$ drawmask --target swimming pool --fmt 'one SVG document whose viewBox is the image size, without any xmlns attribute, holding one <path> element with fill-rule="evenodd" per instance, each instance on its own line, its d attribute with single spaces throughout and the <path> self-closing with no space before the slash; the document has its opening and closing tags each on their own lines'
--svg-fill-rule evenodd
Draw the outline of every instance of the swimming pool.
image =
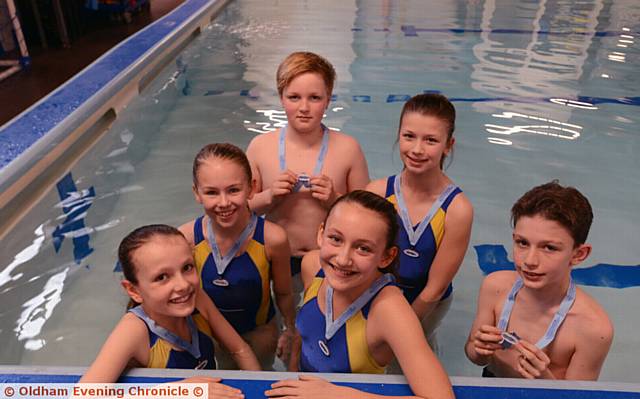
<svg viewBox="0 0 640 399">
<path fill-rule="evenodd" d="M 602 380 L 640 382 L 636 362 L 640 316 L 620 305 L 632 303 L 640 297 L 638 277 L 640 218 L 635 210 L 639 201 L 640 165 L 640 139 L 637 134 L 640 77 L 634 72 L 640 55 L 634 39 L 640 30 L 640 5 L 633 1 L 478 1 L 442 2 L 334 1 L 318 2 L 236 0 L 131 102 L 100 140 L 20 222 L 19 227 L 2 239 L 0 273 L 0 339 L 7 344 L 0 348 L 0 364 L 86 365 L 91 361 L 126 304 L 114 271 L 115 249 L 122 236 L 136 226 L 156 221 L 177 225 L 199 214 L 190 190 L 192 157 L 204 143 L 227 140 L 244 147 L 254 135 L 274 129 L 284 121 L 274 84 L 275 67 L 292 50 L 310 50 L 326 56 L 335 66 L 339 77 L 326 118 L 327 125 L 358 137 L 367 156 L 372 179 L 395 173 L 401 167 L 393 145 L 401 105 L 408 96 L 424 91 L 441 91 L 452 99 L 458 111 L 456 154 L 447 172 L 472 200 L 476 213 L 470 248 L 455 282 L 454 303 L 440 330 L 439 341 L 445 366 L 451 375 L 477 376 L 480 370 L 465 359 L 462 349 L 472 320 L 482 269 L 491 270 L 510 248 L 508 209 L 531 186 L 557 178 L 582 190 L 591 202 L 596 214 L 589 240 L 595 250 L 584 266 L 586 289 L 604 305 L 616 327 L 614 344 L 601 375 Z M 603 270 L 586 268 L 599 264 L 619 266 Z"/>
</svg>

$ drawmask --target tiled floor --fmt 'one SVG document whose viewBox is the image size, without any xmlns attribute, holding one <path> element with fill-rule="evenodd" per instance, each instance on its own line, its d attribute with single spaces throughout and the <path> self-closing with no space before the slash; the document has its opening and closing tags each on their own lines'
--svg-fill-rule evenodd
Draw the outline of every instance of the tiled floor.
<svg viewBox="0 0 640 399">
<path fill-rule="evenodd" d="M 13 75 L 7 79 L 0 81 L 0 127 L 73 76 L 119 42 L 148 24 L 168 13 L 184 0 L 151 0 L 151 12 L 143 12 L 133 16 L 131 23 L 118 22 L 106 23 L 93 27 L 86 33 L 72 42 L 70 48 L 53 47 L 43 50 L 36 47 L 29 48 L 32 64 L 30 68 Z"/>
</svg>

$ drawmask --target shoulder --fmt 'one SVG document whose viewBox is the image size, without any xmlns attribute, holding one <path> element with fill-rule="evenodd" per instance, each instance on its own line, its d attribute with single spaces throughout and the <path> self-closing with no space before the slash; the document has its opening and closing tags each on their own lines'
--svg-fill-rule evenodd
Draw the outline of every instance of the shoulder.
<svg viewBox="0 0 640 399">
<path fill-rule="evenodd" d="M 277 224 L 267 220 L 264 220 L 264 231 L 265 243 L 270 246 L 277 246 L 281 245 L 288 244 L 288 237 L 286 232 L 283 227 Z"/>
<path fill-rule="evenodd" d="M 365 189 L 380 196 L 384 197 L 386 193 L 387 179 L 388 178 L 384 178 L 380 179 L 377 179 L 372 181 L 367 185 Z"/>
<path fill-rule="evenodd" d="M 250 160 L 254 160 L 261 157 L 258 156 L 263 153 L 264 146 L 267 146 L 273 143 L 277 140 L 277 134 L 280 130 L 272 132 L 263 134 L 256 135 L 250 142 L 247 148 L 246 153 Z"/>
<path fill-rule="evenodd" d="M 491 273 L 485 277 L 481 285 L 480 291 L 486 295 L 498 297 L 504 293 L 510 291 L 517 277 L 517 273 L 513 271 L 502 270 Z"/>
<path fill-rule="evenodd" d="M 408 309 L 412 314 L 413 312 L 412 308 L 406 300 L 400 288 L 394 285 L 388 285 L 381 289 L 371 304 L 370 314 L 374 314 L 378 317 L 388 317 L 392 314 L 400 315 Z"/>
<path fill-rule="evenodd" d="M 330 139 L 339 145 L 338 149 L 339 148 L 341 152 L 352 151 L 362 151 L 359 143 L 354 137 L 344 133 L 332 130 L 330 130 Z"/>
<path fill-rule="evenodd" d="M 597 301 L 580 288 L 577 288 L 576 301 L 571 313 L 575 313 L 576 317 L 576 322 L 575 329 L 581 333 L 577 335 L 587 340 L 591 344 L 598 342 L 609 343 L 613 340 L 614 330 L 613 325 L 607 313 Z"/>
<path fill-rule="evenodd" d="M 450 216 L 459 221 L 468 220 L 472 220 L 474 211 L 473 212 L 473 207 L 470 201 L 464 192 L 459 192 L 453 199 L 447 210 L 447 216 Z"/>
<path fill-rule="evenodd" d="M 145 322 L 130 312 L 127 312 L 116 326 L 112 334 L 122 338 L 124 342 L 128 342 L 133 346 L 141 345 L 144 341 L 148 342 L 148 330 Z"/>
<path fill-rule="evenodd" d="M 193 245 L 195 241 L 194 235 L 194 231 L 195 219 L 194 219 L 178 227 L 178 229 L 185 237 L 189 244 Z"/>
</svg>

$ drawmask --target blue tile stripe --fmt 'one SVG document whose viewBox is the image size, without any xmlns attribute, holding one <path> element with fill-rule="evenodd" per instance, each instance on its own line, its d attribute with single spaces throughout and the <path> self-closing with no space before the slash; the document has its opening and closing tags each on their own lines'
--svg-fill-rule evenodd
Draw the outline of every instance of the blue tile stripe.
<svg viewBox="0 0 640 399">
<path fill-rule="evenodd" d="M 132 78 L 151 62 L 149 54 L 158 54 L 170 44 L 169 38 L 180 34 L 195 24 L 194 20 L 223 0 L 187 0 L 171 13 L 138 32 L 114 48 L 35 105 L 6 124 L 0 131 L 0 182 L 6 178 L 2 174 L 8 165 L 22 155 L 39 141 L 51 134 L 54 129 L 63 129 L 67 133 L 78 127 L 92 111 L 97 110 L 106 100 L 110 98 Z M 58 143 L 53 139 L 48 147 L 52 148 Z M 87 104 L 91 98 L 94 104 Z M 68 118 L 74 114 L 75 118 Z"/>
<path fill-rule="evenodd" d="M 591 383 L 587 389 L 580 389 L 581 382 L 561 382 L 557 388 L 546 387 L 554 382 L 540 381 L 506 380 L 501 383 L 496 379 L 492 380 L 490 384 L 479 378 L 465 378 L 459 384 L 454 376 L 453 381 L 454 392 L 457 399 L 640 399 L 640 388 L 635 384 L 626 384 L 614 383 L 611 389 L 607 389 L 608 383 Z M 255 379 L 256 373 L 248 373 L 249 378 L 238 377 L 242 373 L 235 373 L 232 378 L 225 378 L 225 371 L 220 372 L 211 372 L 210 375 L 220 375 L 223 379 L 223 383 L 241 389 L 247 399 L 256 398 L 264 398 L 264 391 L 270 388 L 270 384 L 279 379 L 297 377 L 297 373 L 264 373 L 264 379 Z M 411 395 L 411 390 L 406 383 L 371 382 L 371 376 L 359 375 L 350 375 L 352 382 L 335 382 L 340 385 L 350 386 L 367 392 L 388 395 Z M 58 374 L 44 373 L 22 374 L 18 372 L 14 374 L 0 374 L 0 383 L 9 385 L 14 384 L 29 384 L 52 383 L 63 384 L 74 383 L 79 379 L 79 374 Z M 171 370 L 163 370 L 164 377 L 137 375 L 124 377 L 118 382 L 131 384 L 140 383 L 160 383 L 180 379 L 171 376 Z M 317 375 L 331 380 L 331 375 Z M 576 385 L 572 388 L 567 388 L 566 385 Z M 353 380 L 363 380 L 363 382 L 353 382 Z M 466 383 L 468 380 L 474 384 Z"/>
</svg>

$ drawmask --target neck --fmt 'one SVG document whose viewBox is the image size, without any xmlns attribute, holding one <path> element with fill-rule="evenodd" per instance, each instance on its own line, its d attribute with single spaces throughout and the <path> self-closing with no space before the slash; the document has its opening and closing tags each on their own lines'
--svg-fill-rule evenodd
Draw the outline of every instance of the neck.
<svg viewBox="0 0 640 399">
<path fill-rule="evenodd" d="M 431 195 L 439 195 L 448 182 L 448 180 L 444 174 L 440 169 L 428 171 L 420 174 L 412 173 L 405 168 L 401 173 L 402 177 L 402 188 L 405 188 L 412 193 L 416 194 Z"/>
<path fill-rule="evenodd" d="M 215 219 L 210 217 L 212 227 L 217 239 L 218 238 L 229 238 L 234 239 L 240 235 L 249 222 L 251 216 L 251 212 L 247 207 L 243 207 L 243 209 L 239 210 L 240 216 L 237 221 L 233 226 L 223 227 L 216 223 Z"/>
<path fill-rule="evenodd" d="M 550 308 L 560 304 L 567 294 L 570 283 L 570 278 L 568 275 L 566 278 L 559 282 L 548 285 L 540 289 L 529 289 L 526 285 L 521 289 L 526 291 L 528 296 L 534 298 L 536 303 L 545 308 Z"/>
<path fill-rule="evenodd" d="M 288 125 L 286 129 L 286 141 L 302 146 L 306 146 L 311 147 L 321 142 L 322 140 L 324 131 L 321 125 L 318 126 L 312 130 L 307 132 L 299 132 L 294 129 L 291 125 Z"/>
<path fill-rule="evenodd" d="M 185 317 L 179 317 L 163 315 L 160 315 L 146 308 L 143 303 L 143 308 L 147 314 L 158 326 L 162 327 L 171 332 L 179 336 L 183 339 L 190 335 L 188 329 L 187 321 Z"/>
</svg>

